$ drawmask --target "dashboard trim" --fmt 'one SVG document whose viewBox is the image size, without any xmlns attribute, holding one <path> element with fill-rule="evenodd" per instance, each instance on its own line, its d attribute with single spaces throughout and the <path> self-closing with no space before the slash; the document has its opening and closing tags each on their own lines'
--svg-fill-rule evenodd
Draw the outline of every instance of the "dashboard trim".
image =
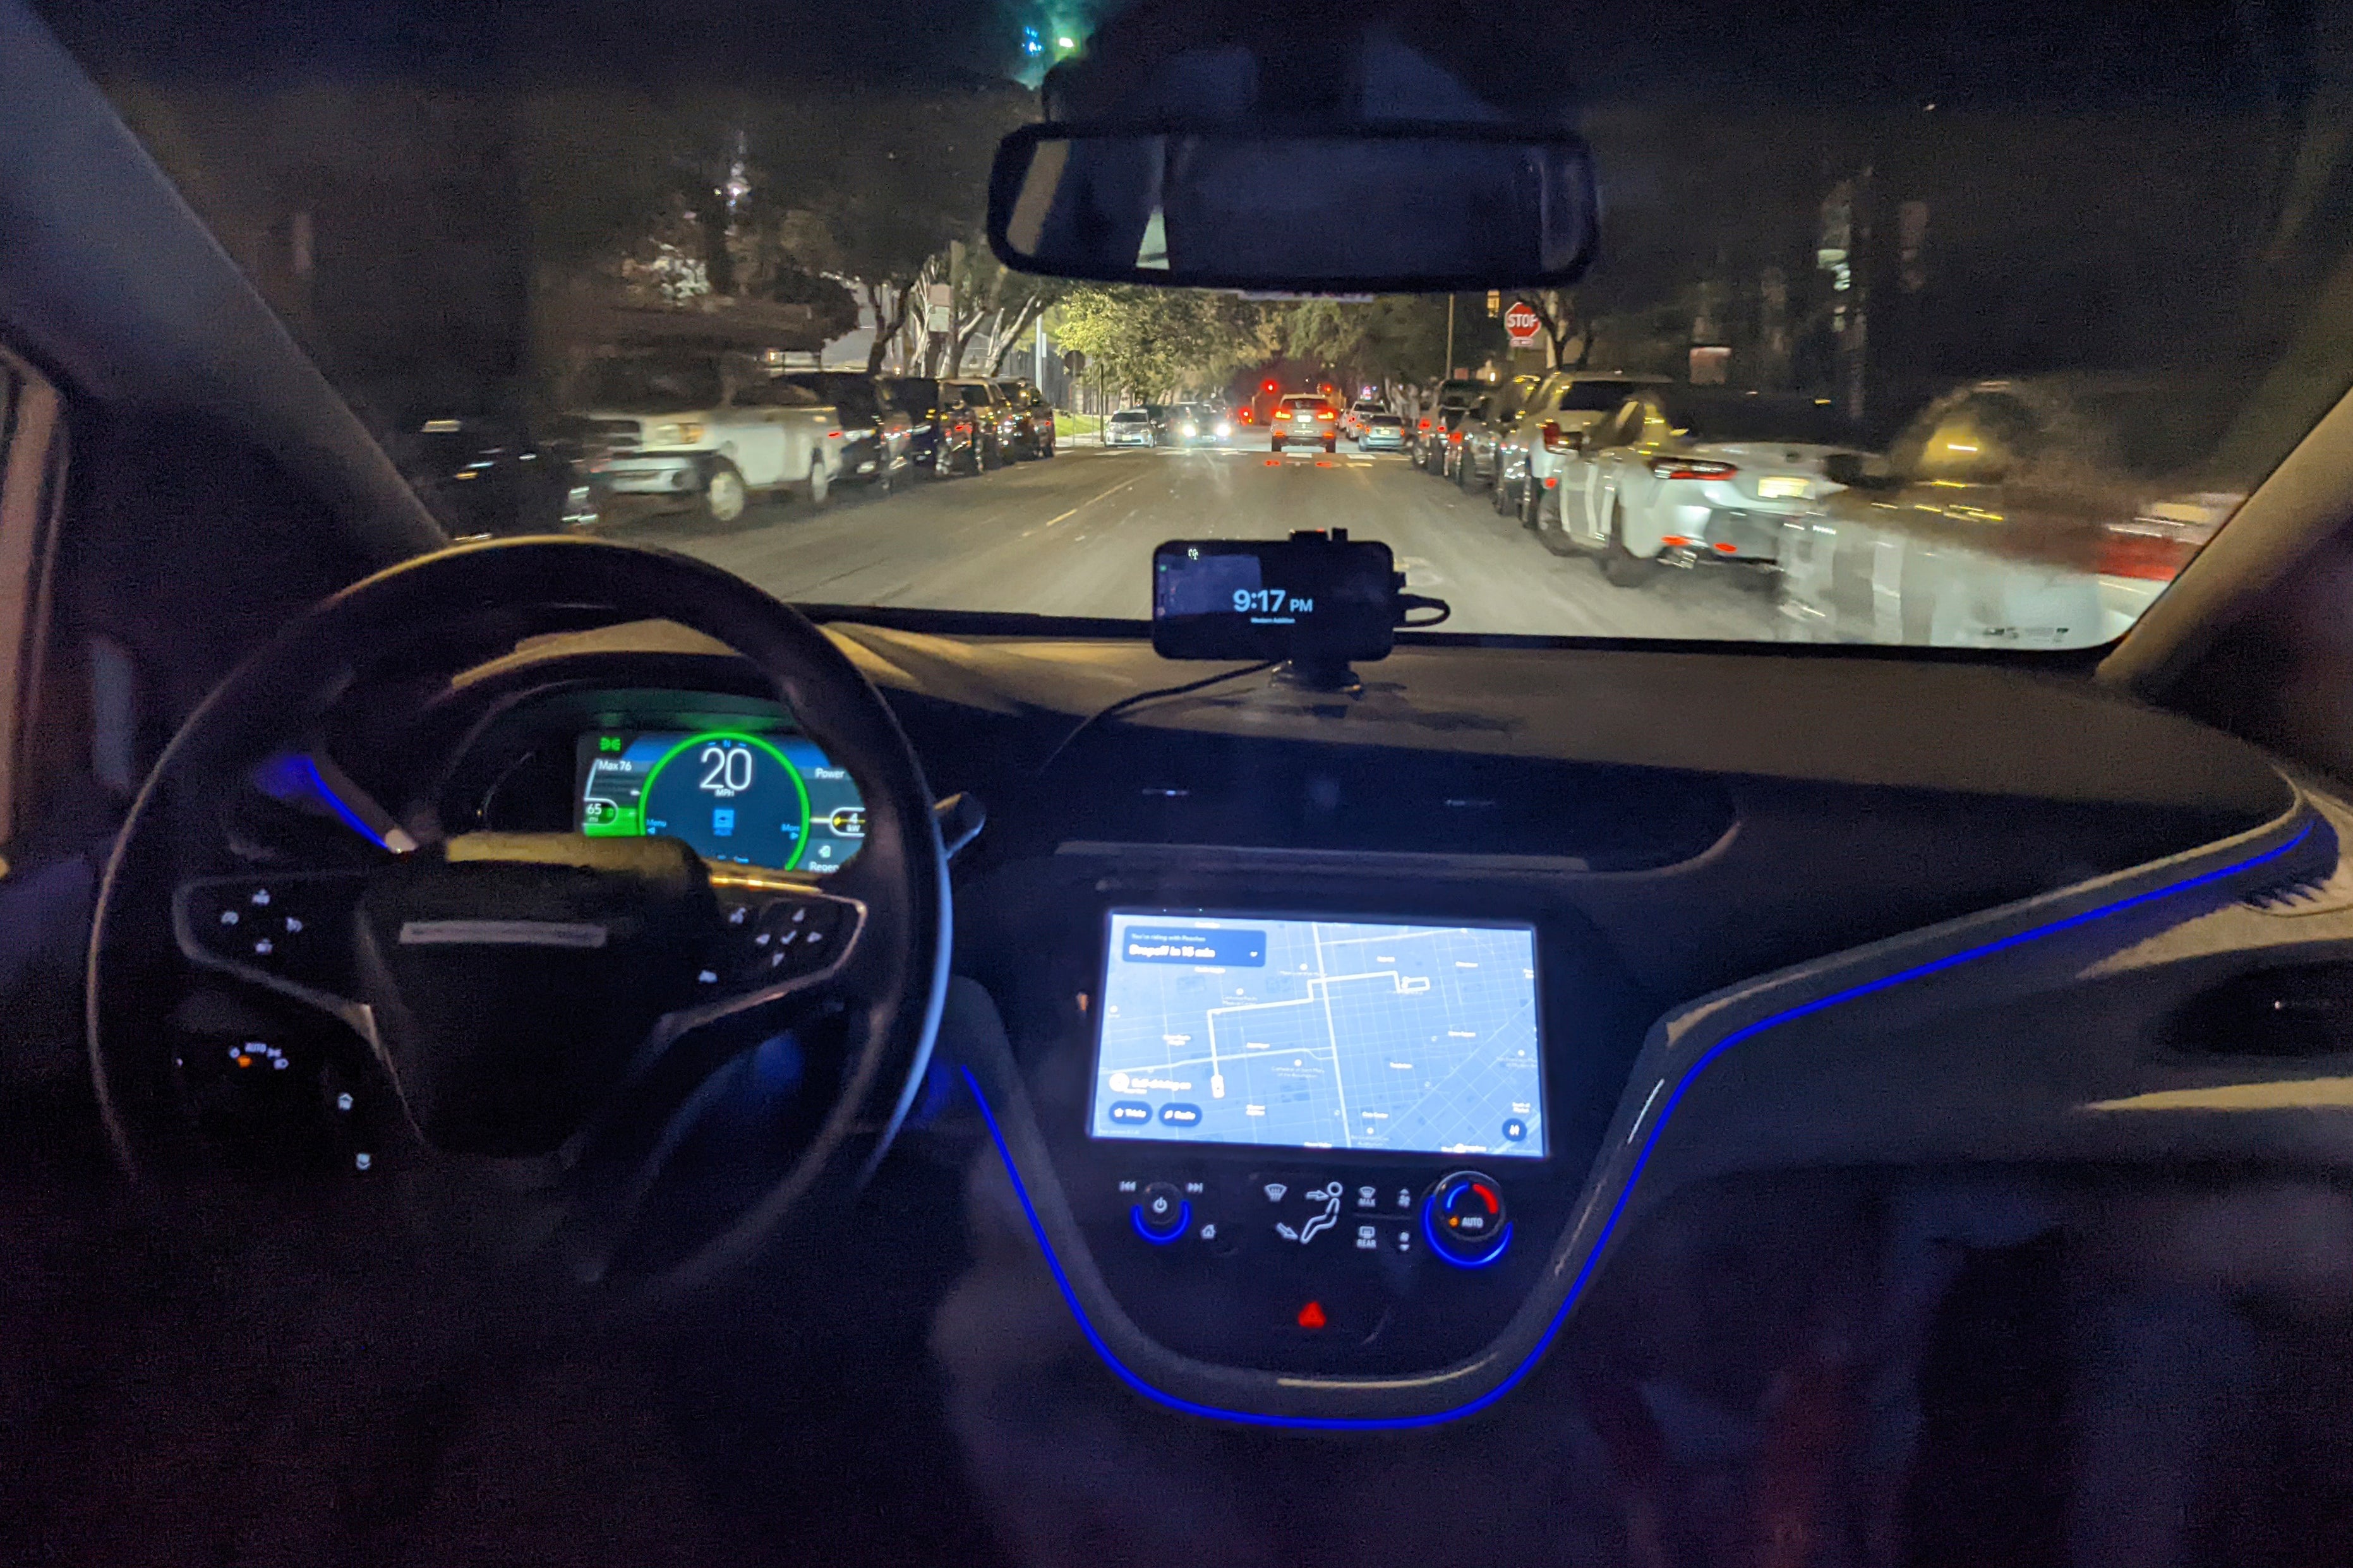
<svg viewBox="0 0 2353 1568">
<path fill-rule="evenodd" d="M 1124 1384 L 1156 1403 L 1180 1413 L 1230 1423 L 1297 1430 L 1369 1431 L 1424 1428 L 1469 1417 L 1494 1405 L 1534 1372 L 1580 1301 L 1617 1233 L 1675 1110 L 1700 1077 L 1735 1047 L 1799 1019 L 2247 874 L 2292 856 L 2324 825 L 2299 789 L 2288 812 L 2247 833 L 2059 892 L 1933 927 L 1687 1005 L 1654 1026 L 1645 1058 L 1689 1054 L 1684 1067 L 1633 1076 L 1620 1097 L 1621 1109 L 1643 1085 L 1640 1106 L 1601 1157 L 1579 1210 L 1556 1250 L 1547 1283 L 1487 1352 L 1416 1378 L 1320 1379 L 1215 1366 L 1168 1352 L 1134 1327 L 1104 1292 L 1104 1304 L 1145 1350 L 1167 1359 L 1168 1381 L 1208 1382 L 1261 1389 L 1285 1405 L 1369 1405 L 1389 1413 L 1350 1414 L 1240 1408 L 1180 1394 L 1141 1374 L 1117 1353 L 1088 1310 L 1022 1173 L 996 1106 L 969 1061 L 961 1070 L 1056 1284 L 1091 1348 Z M 1933 942 L 1940 936 L 1963 945 L 1772 1009 L 1742 1024 L 1720 1018 L 1714 1038 L 1677 1037 L 1675 1025 L 1749 997 L 1804 985 L 1876 957 Z M 1559 1291 L 1530 1341 L 1507 1364 L 1497 1348 L 1524 1334 L 1522 1320 L 1556 1288 Z M 1007 1058 L 1008 1109 L 1027 1114 L 1019 1080 Z M 1039 1131 L 1027 1123 L 1018 1130 L 1051 1178 Z M 2024 919 L 2029 922 L 1972 942 L 1967 937 Z M 1092 1258 L 1072 1230 L 1076 1252 L 1092 1272 Z M 2253 849 L 2217 867 L 2212 858 Z M 2086 905 L 2083 899 L 2135 889 Z"/>
</svg>

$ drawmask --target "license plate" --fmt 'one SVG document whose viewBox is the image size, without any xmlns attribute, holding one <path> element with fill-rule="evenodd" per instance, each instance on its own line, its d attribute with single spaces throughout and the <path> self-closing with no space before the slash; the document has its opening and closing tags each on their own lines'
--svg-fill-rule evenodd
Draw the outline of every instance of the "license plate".
<svg viewBox="0 0 2353 1568">
<path fill-rule="evenodd" d="M 1804 498 L 1810 494 L 1810 482 L 1801 477 L 1767 476 L 1760 479 L 1757 491 L 1761 499 L 1789 498 Z"/>
</svg>

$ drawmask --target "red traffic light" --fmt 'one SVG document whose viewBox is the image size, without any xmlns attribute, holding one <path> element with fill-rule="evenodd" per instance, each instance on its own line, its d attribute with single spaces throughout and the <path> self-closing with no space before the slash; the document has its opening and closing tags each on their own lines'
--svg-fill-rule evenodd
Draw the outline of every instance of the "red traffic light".
<svg viewBox="0 0 2353 1568">
<path fill-rule="evenodd" d="M 1271 394 L 1278 391 L 1278 382 L 1272 379 L 1263 382 L 1262 390 Z"/>
</svg>

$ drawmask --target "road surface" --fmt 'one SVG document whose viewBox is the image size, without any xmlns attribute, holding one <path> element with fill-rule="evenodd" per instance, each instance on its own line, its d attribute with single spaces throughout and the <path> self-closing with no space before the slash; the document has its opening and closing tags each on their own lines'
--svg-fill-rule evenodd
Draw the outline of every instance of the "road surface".
<svg viewBox="0 0 2353 1568">
<path fill-rule="evenodd" d="M 681 513 L 646 517 L 613 526 L 614 536 L 674 547 L 710 560 L 791 601 L 1144 618 L 1149 616 L 1149 564 L 1154 546 L 1169 538 L 1280 538 L 1293 530 L 1338 528 L 1390 544 L 1412 592 L 1442 597 L 1453 606 L 1447 631 L 1772 640 L 1778 634 L 1770 584 L 1743 571 L 1664 571 L 1638 589 L 1609 586 L 1590 560 L 1554 557 L 1514 519 L 1495 515 L 1486 494 L 1472 496 L 1389 454 L 1268 452 L 1261 436 L 1251 447 L 1215 450 L 1064 448 L 1056 458 L 940 481 L 918 477 L 887 497 L 840 485 L 824 510 L 793 499 L 754 507 L 731 527 Z"/>
</svg>

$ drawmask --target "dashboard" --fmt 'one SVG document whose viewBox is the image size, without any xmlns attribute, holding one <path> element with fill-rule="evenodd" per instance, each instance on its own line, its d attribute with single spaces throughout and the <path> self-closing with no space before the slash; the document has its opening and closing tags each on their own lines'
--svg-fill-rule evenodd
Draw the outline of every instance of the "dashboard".
<svg viewBox="0 0 2353 1568">
<path fill-rule="evenodd" d="M 1265 687 L 1204 693 L 1066 740 L 1085 713 L 1167 677 L 1134 644 L 932 637 L 859 625 L 835 636 L 890 699 L 938 797 L 966 791 L 987 805 L 987 829 L 955 861 L 955 978 L 916 1120 L 937 1136 L 959 1125 L 1006 1173 L 1019 1221 L 1092 1351 L 1134 1390 L 1195 1415 L 1346 1427 L 1449 1420 L 1499 1395 L 1535 1363 L 1625 1226 L 1681 1184 L 1741 1169 L 1985 1144 L 1987 1106 L 2031 1106 L 2013 1087 L 2050 1080 L 2025 1028 L 1910 1040 L 1941 965 L 1983 963 L 1978 995 L 2049 994 L 2120 944 L 2179 918 L 2113 914 L 2164 900 L 2192 914 L 2334 849 L 2294 788 L 2254 752 L 2168 718 L 1966 667 L 1615 650 L 1594 670 L 1575 652 L 1401 648 L 1352 697 Z M 432 716 L 456 756 L 439 787 L 444 820 L 462 827 L 679 833 L 712 860 L 818 874 L 856 856 L 863 816 L 856 785 L 730 656 L 645 636 L 550 640 L 459 681 Z M 1969 1100 L 1920 1084 L 1957 1071 L 1999 1073 L 2003 1095 Z M 1949 745 L 1955 714 L 2012 736 L 2000 757 Z M 2063 1147 L 2081 1124 L 2056 1113 L 2018 1145 Z"/>
</svg>

